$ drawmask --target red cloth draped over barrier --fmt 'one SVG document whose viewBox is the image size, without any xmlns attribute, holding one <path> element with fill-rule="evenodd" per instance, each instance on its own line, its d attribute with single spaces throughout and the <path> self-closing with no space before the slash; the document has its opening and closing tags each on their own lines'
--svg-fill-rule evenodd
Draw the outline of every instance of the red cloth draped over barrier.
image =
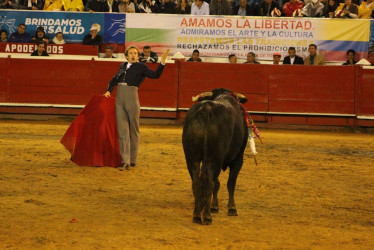
<svg viewBox="0 0 374 250">
<path fill-rule="evenodd" d="M 115 98 L 106 98 L 103 96 L 94 95 L 90 99 L 88 103 L 72 123 L 60 141 L 71 154 L 71 160 L 75 163 L 82 166 L 105 166 L 116 167 L 121 164 L 121 160 L 118 143 L 118 134 L 115 113 Z"/>
</svg>

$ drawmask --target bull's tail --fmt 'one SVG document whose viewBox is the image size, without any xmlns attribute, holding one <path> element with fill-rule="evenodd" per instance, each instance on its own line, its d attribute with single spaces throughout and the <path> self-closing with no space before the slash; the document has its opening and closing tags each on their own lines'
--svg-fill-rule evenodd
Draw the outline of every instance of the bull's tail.
<svg viewBox="0 0 374 250">
<path fill-rule="evenodd" d="M 207 106 L 205 110 L 204 109 L 205 115 L 203 116 L 204 118 L 204 128 L 203 135 L 204 133 L 203 146 L 203 157 L 200 169 L 200 177 L 199 175 L 200 183 L 200 204 L 201 210 L 202 212 L 205 208 L 209 210 L 209 207 L 211 199 L 211 195 L 213 191 L 213 183 L 210 177 L 211 173 L 208 172 L 212 170 L 210 165 L 211 163 L 208 157 L 208 148 L 209 146 L 208 139 L 210 131 L 211 114 L 210 110 L 210 106 Z"/>
</svg>

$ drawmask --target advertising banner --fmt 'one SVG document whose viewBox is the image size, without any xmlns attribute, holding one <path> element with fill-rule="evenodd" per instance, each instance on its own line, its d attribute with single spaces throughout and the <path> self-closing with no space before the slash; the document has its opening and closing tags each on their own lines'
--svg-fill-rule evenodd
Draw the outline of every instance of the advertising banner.
<svg viewBox="0 0 374 250">
<path fill-rule="evenodd" d="M 125 25 L 126 15 L 117 13 L 99 13 L 77 12 L 68 12 L 58 11 L 54 12 L 44 11 L 7 11 L 0 11 L 0 29 L 4 29 L 8 31 L 8 35 L 17 31 L 18 24 L 26 24 L 26 30 L 30 35 L 31 37 L 35 35 L 37 27 L 40 26 L 44 27 L 46 34 L 51 41 L 57 32 L 63 32 L 64 40 L 68 43 L 81 43 L 85 35 L 89 34 L 91 26 L 96 23 L 101 26 L 99 33 L 103 38 L 103 43 L 119 43 L 123 44 L 125 41 Z"/>
<path fill-rule="evenodd" d="M 229 16 L 225 17 L 181 15 L 167 15 L 153 14 L 145 15 L 127 14 L 126 37 L 126 44 L 133 44 L 141 47 L 146 44 L 154 47 L 156 51 L 160 53 L 168 46 L 173 54 L 178 51 L 189 57 L 195 49 L 199 50 L 201 56 L 226 57 L 232 53 L 244 59 L 249 51 L 256 53 L 256 58 L 264 60 L 271 60 L 273 52 L 280 52 L 283 56 L 287 55 L 288 47 L 295 47 L 298 55 L 303 56 L 308 56 L 308 45 L 317 44 L 319 53 L 323 53 L 328 61 L 345 61 L 345 54 L 348 49 L 355 49 L 359 53 L 367 53 L 369 40 L 370 20 L 321 19 L 311 18 L 283 18 L 239 17 Z"/>
</svg>

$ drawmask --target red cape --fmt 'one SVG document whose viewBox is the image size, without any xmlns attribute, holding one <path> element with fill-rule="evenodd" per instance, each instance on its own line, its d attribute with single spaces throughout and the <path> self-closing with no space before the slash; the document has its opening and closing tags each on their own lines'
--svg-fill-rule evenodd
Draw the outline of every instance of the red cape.
<svg viewBox="0 0 374 250">
<path fill-rule="evenodd" d="M 121 157 L 119 152 L 118 135 L 115 113 L 115 98 L 107 98 L 103 96 L 93 95 L 87 104 L 69 127 L 60 141 L 71 154 L 71 160 L 75 163 L 82 166 L 105 166 L 116 167 L 121 164 Z"/>
</svg>

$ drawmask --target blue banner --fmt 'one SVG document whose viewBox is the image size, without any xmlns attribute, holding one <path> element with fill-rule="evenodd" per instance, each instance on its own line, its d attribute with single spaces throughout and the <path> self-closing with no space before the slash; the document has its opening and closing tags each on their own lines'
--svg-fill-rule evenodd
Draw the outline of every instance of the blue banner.
<svg viewBox="0 0 374 250">
<path fill-rule="evenodd" d="M 125 40 L 126 15 L 127 14 L 110 13 L 106 13 L 105 15 L 104 28 L 104 41 L 107 43 L 111 43 L 124 44 Z"/>
<path fill-rule="evenodd" d="M 125 25 L 126 15 L 117 13 L 98 13 L 76 12 L 59 12 L 37 11 L 0 11 L 0 29 L 4 29 L 8 31 L 8 35 L 17 31 L 18 24 L 26 24 L 26 30 L 30 35 L 31 37 L 35 35 L 37 27 L 43 26 L 49 39 L 52 40 L 57 32 L 63 32 L 64 40 L 68 43 L 81 43 L 85 35 L 89 34 L 91 26 L 94 24 L 99 24 L 100 28 L 99 35 L 102 35 L 104 43 L 114 43 L 125 44 Z"/>
</svg>

